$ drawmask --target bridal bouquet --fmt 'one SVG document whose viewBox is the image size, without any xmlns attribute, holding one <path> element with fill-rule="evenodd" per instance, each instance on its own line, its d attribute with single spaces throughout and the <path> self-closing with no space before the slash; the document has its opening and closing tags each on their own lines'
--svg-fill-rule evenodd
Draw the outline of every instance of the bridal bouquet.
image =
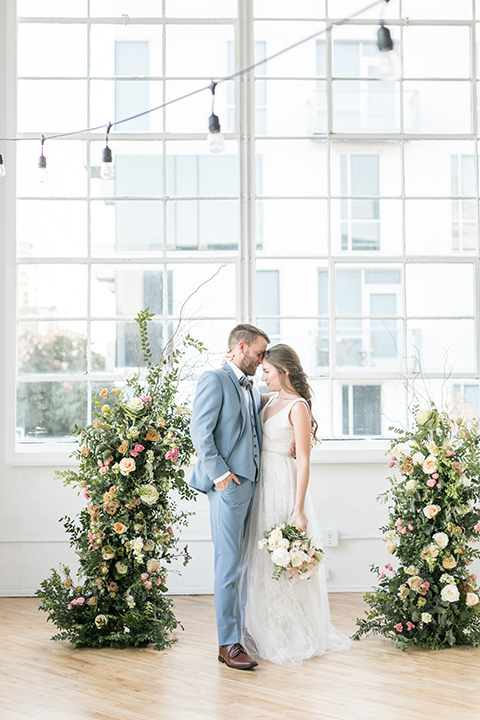
<svg viewBox="0 0 480 720">
<path fill-rule="evenodd" d="M 323 551 L 315 546 L 311 538 L 294 526 L 283 524 L 265 532 L 263 538 L 257 543 L 260 550 L 267 548 L 275 567 L 272 578 L 278 581 L 282 575 L 289 581 L 293 583 L 299 580 L 306 580 L 310 578 L 318 571 L 318 567 L 325 557 Z"/>
</svg>

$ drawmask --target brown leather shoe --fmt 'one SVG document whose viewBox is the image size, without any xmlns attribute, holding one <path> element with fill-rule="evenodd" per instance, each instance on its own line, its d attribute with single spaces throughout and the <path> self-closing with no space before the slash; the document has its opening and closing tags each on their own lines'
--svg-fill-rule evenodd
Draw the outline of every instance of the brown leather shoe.
<svg viewBox="0 0 480 720">
<path fill-rule="evenodd" d="M 251 658 L 246 652 L 242 645 L 238 643 L 233 644 L 219 647 L 218 660 L 221 662 L 234 669 L 246 670 L 252 669 L 259 664 Z"/>
</svg>

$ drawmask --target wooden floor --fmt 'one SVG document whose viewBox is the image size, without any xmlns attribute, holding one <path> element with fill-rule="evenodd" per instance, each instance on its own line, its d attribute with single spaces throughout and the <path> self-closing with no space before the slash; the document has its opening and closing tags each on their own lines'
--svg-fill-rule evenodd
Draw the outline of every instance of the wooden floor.
<svg viewBox="0 0 480 720">
<path fill-rule="evenodd" d="M 379 638 L 371 638 L 354 643 L 350 652 L 331 654 L 307 662 L 301 667 L 281 667 L 264 662 L 253 672 L 232 671 L 217 661 L 213 598 L 209 596 L 175 597 L 176 614 L 185 627 L 174 647 L 162 654 L 150 649 L 104 650 L 74 650 L 68 644 L 49 641 L 53 627 L 45 622 L 45 615 L 37 611 L 37 600 L 28 598 L 0 598 L 0 720 L 238 720 L 243 717 L 256 720 L 314 720 L 480 720 L 480 650 L 460 647 L 436 652 L 395 650 L 390 642 Z M 354 630 L 354 618 L 363 613 L 362 597 L 357 594 L 332 594 L 330 598 L 333 620 L 338 628 L 349 634 Z"/>
</svg>

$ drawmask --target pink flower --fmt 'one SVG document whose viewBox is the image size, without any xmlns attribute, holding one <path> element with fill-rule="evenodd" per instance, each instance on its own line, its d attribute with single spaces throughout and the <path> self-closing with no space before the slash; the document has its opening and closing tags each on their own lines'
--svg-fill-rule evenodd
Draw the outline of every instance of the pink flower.
<svg viewBox="0 0 480 720">
<path fill-rule="evenodd" d="M 148 579 L 149 576 L 148 573 L 142 573 L 141 575 L 141 579 L 144 581 Z"/>
<path fill-rule="evenodd" d="M 86 488 L 83 490 L 83 494 L 85 498 L 85 499 L 89 499 L 89 497 L 90 497 L 88 492 L 88 488 Z"/>
<path fill-rule="evenodd" d="M 113 460 L 113 457 L 109 456 L 111 457 L 108 457 L 105 461 L 105 465 L 109 465 Z"/>
<path fill-rule="evenodd" d="M 174 447 L 174 448 L 166 453 L 165 458 L 165 459 L 170 460 L 172 460 L 172 462 L 176 462 L 177 458 L 178 460 L 179 451 L 178 447 Z"/>
<path fill-rule="evenodd" d="M 442 486 L 439 482 L 437 485 L 438 490 L 439 489 L 443 488 L 442 487 Z"/>
<path fill-rule="evenodd" d="M 394 455 L 391 456 L 391 461 L 394 461 L 398 458 Z"/>
<path fill-rule="evenodd" d="M 397 527 L 401 527 L 403 523 L 403 521 L 401 519 L 397 519 L 396 522 Z"/>
<path fill-rule="evenodd" d="M 432 474 L 432 479 L 437 480 L 439 478 L 439 474 L 437 473 Z"/>
<path fill-rule="evenodd" d="M 138 452 L 133 449 L 131 452 L 131 456 L 136 457 L 138 456 Z"/>
<path fill-rule="evenodd" d="M 478 523 L 474 528 L 475 531 L 480 533 L 480 523 Z"/>
<path fill-rule="evenodd" d="M 147 589 L 151 589 L 152 587 L 152 582 L 150 581 L 146 581 L 144 584 Z"/>
<path fill-rule="evenodd" d="M 476 573 L 472 573 L 471 575 L 472 579 L 476 581 L 477 579 L 477 575 Z"/>
<path fill-rule="evenodd" d="M 141 395 L 140 398 L 144 403 L 150 403 L 152 399 L 150 396 L 145 395 Z"/>
<path fill-rule="evenodd" d="M 401 623 L 397 623 L 399 624 L 395 625 L 395 629 L 399 632 L 402 632 L 403 628 L 402 624 Z"/>
<path fill-rule="evenodd" d="M 382 579 L 386 577 L 386 574 L 382 572 L 380 575 L 381 580 Z"/>
<path fill-rule="evenodd" d="M 454 455 L 455 455 L 455 451 L 450 449 L 451 450 L 447 450 L 446 454 L 449 458 L 450 457 Z"/>
<path fill-rule="evenodd" d="M 407 529 L 403 527 L 399 527 L 398 529 L 400 534 L 406 534 L 407 530 Z"/>
<path fill-rule="evenodd" d="M 77 604 L 79 605 L 83 605 L 85 601 L 85 598 L 83 597 L 79 597 L 77 600 Z"/>
<path fill-rule="evenodd" d="M 386 569 L 388 569 L 390 571 L 394 570 L 393 569 L 391 564 L 387 564 L 389 565 L 386 565 Z"/>
<path fill-rule="evenodd" d="M 71 602 L 68 606 L 68 609 L 71 610 L 73 606 L 72 606 Z"/>
<path fill-rule="evenodd" d="M 412 531 L 414 530 L 414 526 L 411 524 L 409 524 L 408 527 L 409 530 Z"/>
<path fill-rule="evenodd" d="M 412 630 L 415 626 L 412 622 L 408 621 L 407 624 L 407 629 L 408 631 Z"/>
<path fill-rule="evenodd" d="M 459 467 L 459 463 L 456 461 L 455 460 L 452 464 L 453 469 L 454 468 L 458 468 Z"/>
<path fill-rule="evenodd" d="M 108 471 L 108 466 L 101 466 L 99 470 L 100 474 L 105 475 Z"/>
<path fill-rule="evenodd" d="M 135 501 L 135 505 L 137 506 L 140 505 L 141 501 L 138 497 Z"/>
<path fill-rule="evenodd" d="M 130 510 L 131 508 L 131 506 L 128 502 L 126 505 L 126 508 Z"/>
<path fill-rule="evenodd" d="M 391 460 L 388 464 L 388 468 L 392 468 L 394 464 L 393 460 L 392 462 Z"/>
<path fill-rule="evenodd" d="M 97 463 L 98 466 L 101 467 L 102 467 L 103 464 L 101 460 L 98 460 Z"/>
<path fill-rule="evenodd" d="M 427 484 L 428 487 L 434 487 L 436 484 L 435 478 L 434 480 L 432 476 L 432 478 L 429 478 L 429 479 L 426 484 Z"/>
<path fill-rule="evenodd" d="M 137 454 L 141 452 L 146 448 L 140 444 L 136 443 L 134 449 L 134 450 Z M 133 454 L 133 453 L 134 452 L 130 453 Z"/>
</svg>

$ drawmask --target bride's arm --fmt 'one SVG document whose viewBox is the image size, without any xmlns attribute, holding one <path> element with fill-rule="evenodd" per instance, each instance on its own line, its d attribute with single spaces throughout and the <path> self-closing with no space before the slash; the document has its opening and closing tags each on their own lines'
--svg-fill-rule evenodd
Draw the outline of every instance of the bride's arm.
<svg viewBox="0 0 480 720">
<path fill-rule="evenodd" d="M 262 406 L 263 408 L 266 404 L 275 393 L 271 392 L 271 393 L 262 394 Z"/>
<path fill-rule="evenodd" d="M 307 527 L 307 518 L 304 512 L 304 503 L 309 480 L 310 466 L 310 460 L 311 422 L 308 409 L 304 402 L 297 402 L 293 406 L 290 412 L 290 420 L 294 429 L 296 452 L 297 467 L 295 501 L 295 507 L 290 520 L 290 524 L 298 526 L 301 530 L 306 531 Z"/>
</svg>

